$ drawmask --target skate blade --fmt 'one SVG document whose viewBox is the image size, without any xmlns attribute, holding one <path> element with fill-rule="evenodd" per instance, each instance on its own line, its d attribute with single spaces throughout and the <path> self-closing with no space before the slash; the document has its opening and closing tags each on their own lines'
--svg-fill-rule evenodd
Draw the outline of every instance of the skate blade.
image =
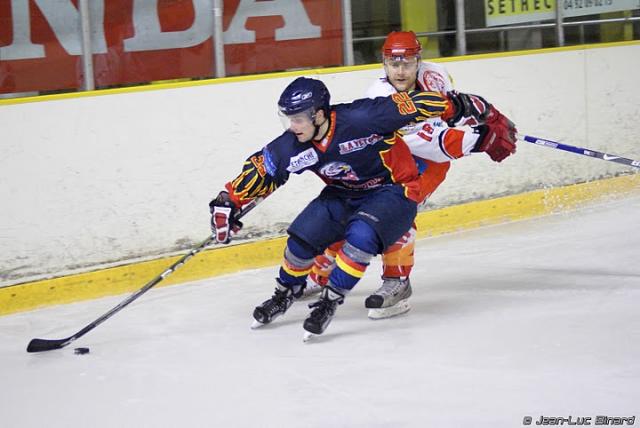
<svg viewBox="0 0 640 428">
<path fill-rule="evenodd" d="M 383 319 L 393 317 L 408 312 L 411 308 L 409 304 L 408 299 L 400 300 L 396 305 L 384 308 L 375 308 L 369 309 L 368 316 L 371 319 L 377 320 L 378 319 Z"/>
<path fill-rule="evenodd" d="M 250 327 L 252 329 L 257 329 L 265 325 L 265 324 L 260 322 L 254 319 Z"/>
<path fill-rule="evenodd" d="M 315 334 L 307 331 L 305 331 L 303 337 L 303 342 L 306 343 L 310 341 L 315 336 L 316 336 Z"/>
</svg>

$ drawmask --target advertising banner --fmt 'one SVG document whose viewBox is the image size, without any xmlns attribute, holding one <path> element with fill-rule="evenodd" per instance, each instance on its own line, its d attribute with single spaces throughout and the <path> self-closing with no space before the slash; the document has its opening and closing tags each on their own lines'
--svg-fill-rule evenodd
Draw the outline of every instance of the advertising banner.
<svg viewBox="0 0 640 428">
<path fill-rule="evenodd" d="M 89 0 L 89 8 L 95 82 L 98 88 L 171 79 L 213 77 L 215 68 L 213 40 L 213 0 Z M 339 65 L 343 62 L 341 0 L 224 0 L 223 5 L 223 35 L 225 47 L 226 75 L 250 74 L 299 68 Z M 0 93 L 67 90 L 81 87 L 83 82 L 81 26 L 77 0 L 1 0 L 0 5 Z"/>
</svg>

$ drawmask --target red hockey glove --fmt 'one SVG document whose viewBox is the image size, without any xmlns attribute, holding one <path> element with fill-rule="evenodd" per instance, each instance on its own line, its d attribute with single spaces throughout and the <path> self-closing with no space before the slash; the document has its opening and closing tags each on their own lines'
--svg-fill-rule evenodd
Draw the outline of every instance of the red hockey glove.
<svg viewBox="0 0 640 428">
<path fill-rule="evenodd" d="M 211 215 L 211 227 L 217 242 L 225 244 L 230 242 L 232 236 L 242 228 L 243 224 L 234 218 L 238 210 L 230 199 L 229 194 L 225 191 L 221 191 L 216 198 L 209 203 Z"/>
<path fill-rule="evenodd" d="M 486 124 L 475 127 L 476 132 L 479 133 L 479 138 L 472 152 L 486 152 L 495 162 L 500 162 L 512 154 L 516 153 L 516 136 L 517 130 L 514 124 L 503 115 L 494 109 L 497 114 L 489 118 Z"/>
</svg>

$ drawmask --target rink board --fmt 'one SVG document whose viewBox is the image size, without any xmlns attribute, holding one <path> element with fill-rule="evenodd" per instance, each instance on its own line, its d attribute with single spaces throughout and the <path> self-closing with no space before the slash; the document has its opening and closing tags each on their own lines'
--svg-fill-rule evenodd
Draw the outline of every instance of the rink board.
<svg viewBox="0 0 640 428">
<path fill-rule="evenodd" d="M 166 257 L 193 247 L 208 235 L 209 202 L 238 172 L 249 154 L 254 153 L 283 131 L 274 105 L 285 86 L 296 76 L 320 77 L 331 91 L 333 103 L 349 102 L 361 96 L 382 71 L 381 64 L 279 73 L 66 94 L 0 101 L 0 125 L 3 147 L 0 168 L 9 180 L 0 180 L 0 199 L 4 202 L 0 217 L 0 287 Z M 640 86 L 632 69 L 640 69 L 640 41 L 436 59 L 453 75 L 458 90 L 490 96 L 490 101 L 518 125 L 520 133 L 640 159 L 640 147 L 637 143 L 637 119 L 640 115 Z M 482 153 L 454 161 L 445 182 L 430 198 L 431 207 L 441 207 L 602 179 L 630 170 L 612 162 L 602 162 L 530 144 L 519 144 L 517 155 L 498 165 Z M 288 181 L 285 189 L 269 196 L 247 221 L 244 237 L 276 237 L 324 185 L 315 174 L 302 174 Z M 247 99 L 252 107 L 247 116 Z"/>
<path fill-rule="evenodd" d="M 419 238 L 434 236 L 485 226 L 524 219 L 572 209 L 582 204 L 604 198 L 618 198 L 640 190 L 640 175 L 635 174 L 556 188 L 539 190 L 500 198 L 473 202 L 420 213 L 416 220 Z M 61 304 L 130 292 L 138 289 L 162 272 L 182 256 L 164 258 L 62 277 L 26 283 L 0 288 L 0 316 L 56 304 Z M 156 287 L 172 285 L 245 270 L 277 265 L 281 259 L 286 237 L 214 248 L 200 253 Z"/>
</svg>

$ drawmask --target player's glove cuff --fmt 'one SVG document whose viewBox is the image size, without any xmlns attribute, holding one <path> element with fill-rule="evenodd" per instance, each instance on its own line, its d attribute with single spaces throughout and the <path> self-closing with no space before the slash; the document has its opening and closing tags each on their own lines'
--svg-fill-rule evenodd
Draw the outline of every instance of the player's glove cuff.
<svg viewBox="0 0 640 428">
<path fill-rule="evenodd" d="M 237 213 L 237 209 L 234 204 L 230 199 L 229 194 L 225 191 L 221 191 L 216 198 L 209 203 L 211 218 L 211 228 L 218 243 L 228 243 L 233 235 L 239 231 L 243 226 L 241 222 L 235 219 Z"/>
<path fill-rule="evenodd" d="M 493 107 L 483 97 L 471 94 L 459 93 L 455 91 L 451 91 L 447 95 L 454 108 L 454 115 L 446 122 L 450 127 L 463 126 L 463 125 L 476 126 L 485 123 L 490 115 Z"/>
</svg>

